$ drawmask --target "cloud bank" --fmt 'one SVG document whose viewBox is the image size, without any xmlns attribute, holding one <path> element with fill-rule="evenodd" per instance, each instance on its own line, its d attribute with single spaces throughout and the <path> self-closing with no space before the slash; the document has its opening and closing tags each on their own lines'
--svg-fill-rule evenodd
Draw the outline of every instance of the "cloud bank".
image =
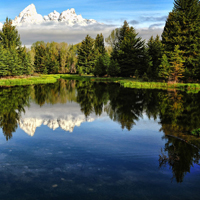
<svg viewBox="0 0 200 200">
<path fill-rule="evenodd" d="M 39 41 L 49 42 L 53 41 L 58 42 L 66 42 L 70 44 L 75 44 L 81 42 L 86 36 L 88 33 L 91 37 L 95 38 L 97 34 L 101 33 L 106 37 L 110 34 L 112 30 L 116 28 L 115 26 L 111 25 L 99 24 L 95 24 L 84 26 L 76 25 L 72 26 L 68 26 L 63 23 L 59 22 L 48 22 L 50 23 L 34 24 L 29 25 L 23 24 L 22 26 L 18 26 L 17 28 L 19 33 L 20 34 L 23 45 L 29 46 L 33 44 L 34 42 Z"/>
</svg>

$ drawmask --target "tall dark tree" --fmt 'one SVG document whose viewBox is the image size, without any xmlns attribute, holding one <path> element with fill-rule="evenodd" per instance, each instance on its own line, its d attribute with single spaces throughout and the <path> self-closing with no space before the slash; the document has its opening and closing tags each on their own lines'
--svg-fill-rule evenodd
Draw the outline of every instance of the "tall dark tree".
<svg viewBox="0 0 200 200">
<path fill-rule="evenodd" d="M 174 8 L 172 12 L 170 12 L 167 20 L 165 26 L 164 30 L 162 34 L 162 42 L 164 46 L 166 53 L 174 51 L 175 46 L 178 45 L 180 46 L 180 50 L 183 51 L 183 58 L 185 61 L 184 66 L 186 72 L 187 70 L 187 75 L 186 79 L 190 79 L 196 76 L 196 79 L 200 74 L 200 69 L 199 71 L 200 66 L 198 60 L 200 53 L 200 27 L 199 23 L 200 19 L 200 7 L 199 0 L 174 0 Z"/>
<path fill-rule="evenodd" d="M 90 74 L 88 73 L 93 73 L 96 59 L 95 51 L 94 46 L 94 39 L 92 39 L 88 34 L 85 39 L 86 40 L 83 40 L 79 49 L 78 50 L 78 63 L 77 61 L 78 70 L 80 74 L 85 73 Z"/>
<path fill-rule="evenodd" d="M 125 20 L 123 25 L 120 29 L 118 37 L 118 41 L 115 45 L 112 54 L 112 59 L 117 61 L 119 64 L 121 72 L 120 76 L 127 76 L 134 75 L 135 70 L 138 70 L 142 75 L 144 72 L 145 62 L 144 64 L 145 58 L 144 60 L 145 52 L 144 41 L 140 38 L 133 27 L 129 27 L 128 23 Z"/>
<path fill-rule="evenodd" d="M 154 79 L 158 78 L 159 66 L 160 65 L 163 51 L 163 46 L 161 41 L 158 35 L 157 35 L 155 39 L 151 36 L 147 43 L 147 53 L 149 57 L 151 64 L 147 70 L 147 76 L 152 79 Z"/>
<path fill-rule="evenodd" d="M 95 40 L 95 50 L 97 50 L 97 53 L 100 54 L 105 54 L 106 50 L 105 51 L 104 38 L 101 32 L 100 36 L 98 33 Z"/>
</svg>

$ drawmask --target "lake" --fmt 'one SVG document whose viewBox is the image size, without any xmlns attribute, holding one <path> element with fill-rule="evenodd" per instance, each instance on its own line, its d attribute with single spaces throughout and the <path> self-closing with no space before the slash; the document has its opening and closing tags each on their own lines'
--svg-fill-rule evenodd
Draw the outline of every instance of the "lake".
<svg viewBox="0 0 200 200">
<path fill-rule="evenodd" d="M 124 88 L 115 83 L 105 83 L 85 82 L 61 79 L 54 84 L 0 88 L 0 199 L 30 200 L 40 199 L 44 200 L 59 199 L 87 200 L 94 199 L 116 200 L 131 199 L 199 199 L 200 193 L 199 189 L 200 181 L 200 137 L 191 135 L 191 131 L 200 127 L 200 93 L 195 94 L 172 90 L 145 90 Z"/>
</svg>

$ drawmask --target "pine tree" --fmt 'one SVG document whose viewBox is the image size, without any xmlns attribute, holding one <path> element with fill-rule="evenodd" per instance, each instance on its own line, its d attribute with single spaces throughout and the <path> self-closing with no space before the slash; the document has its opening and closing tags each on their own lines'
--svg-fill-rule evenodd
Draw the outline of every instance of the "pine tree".
<svg viewBox="0 0 200 200">
<path fill-rule="evenodd" d="M 97 50 L 98 54 L 105 54 L 106 50 L 105 49 L 104 42 L 104 38 L 102 34 L 99 35 L 98 33 L 97 36 L 95 40 L 95 49 Z"/>
<path fill-rule="evenodd" d="M 3 26 L 2 31 L 0 31 L 0 42 L 3 44 L 4 48 L 11 48 L 11 47 L 15 49 L 16 49 L 21 46 L 20 36 L 19 35 L 17 30 L 15 26 L 12 25 L 12 20 L 7 18 L 6 17 L 6 21 Z"/>
<path fill-rule="evenodd" d="M 6 63 L 9 67 L 9 74 L 7 75 L 18 76 L 23 74 L 22 65 L 22 60 L 20 58 L 18 52 L 14 49 L 12 48 L 7 51 L 7 55 L 9 59 L 7 59 L 7 63 Z"/>
<path fill-rule="evenodd" d="M 183 51 L 183 61 L 185 59 L 184 68 L 187 68 L 187 74 L 189 75 L 188 79 L 191 78 L 197 77 L 197 73 L 200 66 L 198 60 L 198 55 L 200 55 L 200 27 L 199 23 L 200 19 L 200 7 L 199 0 L 174 0 L 174 8 L 172 12 L 170 12 L 167 20 L 165 26 L 162 36 L 162 42 L 164 46 L 165 50 L 167 54 L 174 51 L 175 46 L 178 45 L 180 46 L 180 50 Z"/>
<path fill-rule="evenodd" d="M 19 59 L 20 57 L 22 68 L 21 66 L 22 72 L 20 73 L 27 75 L 28 75 L 32 74 L 34 69 L 33 70 L 33 66 L 31 62 L 31 56 L 29 51 L 28 53 L 28 49 L 27 51 L 26 47 L 22 47 L 24 48 L 21 48 L 19 55 Z"/>
<path fill-rule="evenodd" d="M 170 69 L 170 64 L 168 60 L 168 56 L 167 58 L 166 54 L 163 54 L 162 58 L 161 59 L 161 63 L 159 67 L 159 70 L 158 77 L 165 80 L 166 81 L 168 80 L 171 72 Z"/>
<path fill-rule="evenodd" d="M 163 46 L 161 41 L 158 35 L 157 35 L 155 39 L 154 39 L 152 35 L 151 37 L 147 43 L 147 53 L 150 58 L 150 61 L 151 63 L 147 69 L 147 74 L 149 78 L 153 79 L 157 79 L 158 75 L 158 69 L 161 62 L 162 55 L 163 53 Z"/>
<path fill-rule="evenodd" d="M 78 60 L 77 62 L 78 70 L 81 70 L 83 74 L 84 73 L 88 73 L 86 74 L 93 73 L 94 71 L 94 69 L 96 58 L 94 47 L 94 41 L 88 34 L 85 39 L 86 40 L 83 40 L 79 49 L 78 50 Z"/>
<path fill-rule="evenodd" d="M 145 70 L 145 62 L 144 56 L 145 58 L 145 52 L 144 41 L 139 37 L 137 37 L 138 34 L 133 27 L 129 27 L 128 23 L 125 21 L 123 26 L 121 27 L 119 32 L 118 41 L 115 45 L 112 54 L 112 59 L 117 61 L 120 67 L 120 71 L 121 71 L 120 75 L 128 77 L 128 76 L 133 75 L 136 69 L 138 70 L 140 74 L 143 74 Z"/>
</svg>

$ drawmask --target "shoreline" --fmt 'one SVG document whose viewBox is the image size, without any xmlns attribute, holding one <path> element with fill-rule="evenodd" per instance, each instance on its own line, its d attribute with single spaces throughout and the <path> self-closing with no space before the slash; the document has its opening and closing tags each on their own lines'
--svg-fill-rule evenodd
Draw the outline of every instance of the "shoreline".
<svg viewBox="0 0 200 200">
<path fill-rule="evenodd" d="M 145 82 L 132 78 L 112 77 L 95 77 L 91 75 L 90 76 L 88 75 L 82 76 L 71 74 L 56 74 L 44 75 L 40 75 L 27 77 L 21 76 L 20 77 L 8 78 L 9 79 L 4 78 L 0 79 L 0 86 L 10 86 L 27 85 L 42 84 L 55 83 L 58 79 L 62 78 L 63 79 L 80 80 L 84 81 L 101 82 L 109 82 L 118 83 L 122 86 L 127 88 L 148 89 L 161 89 L 165 90 L 172 89 L 185 91 L 189 92 L 196 93 L 200 91 L 200 84 L 198 83 L 173 83 L 153 82 Z"/>
</svg>

